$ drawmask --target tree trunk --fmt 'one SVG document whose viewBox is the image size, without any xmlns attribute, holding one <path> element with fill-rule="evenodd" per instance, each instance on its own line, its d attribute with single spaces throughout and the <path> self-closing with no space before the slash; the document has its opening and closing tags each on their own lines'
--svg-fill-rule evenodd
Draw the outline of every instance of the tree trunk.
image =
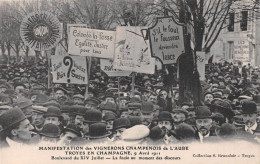
<svg viewBox="0 0 260 164">
<path fill-rule="evenodd" d="M 10 50 L 11 52 L 11 47 L 10 42 L 6 42 L 6 46 L 8 55 L 8 63 L 10 63 L 11 58 L 11 54 Z"/>
<path fill-rule="evenodd" d="M 27 45 L 25 48 L 25 54 L 28 58 L 29 54 L 29 47 Z"/>
</svg>

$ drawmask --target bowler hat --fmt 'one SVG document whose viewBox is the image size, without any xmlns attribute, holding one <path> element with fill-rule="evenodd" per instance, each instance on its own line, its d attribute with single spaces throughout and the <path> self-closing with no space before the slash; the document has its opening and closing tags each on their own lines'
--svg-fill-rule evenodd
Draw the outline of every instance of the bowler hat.
<svg viewBox="0 0 260 164">
<path fill-rule="evenodd" d="M 14 125 L 28 118 L 28 117 L 25 116 L 25 115 L 20 108 L 15 108 L 17 107 L 13 108 L 9 110 L 8 110 L 0 115 L 0 125 L 2 128 L 2 130 L 5 130 Z"/>
<path fill-rule="evenodd" d="M 198 105 L 197 110 L 195 114 L 196 115 L 196 119 L 200 119 L 211 118 L 212 117 L 212 113 L 209 108 L 208 106 L 199 106 Z"/>
<path fill-rule="evenodd" d="M 105 138 L 106 137 L 112 134 L 109 132 L 107 132 L 106 128 L 106 124 L 104 123 L 99 122 L 101 123 L 94 123 L 90 125 L 89 130 L 89 134 L 88 138 L 93 139 Z"/>
<path fill-rule="evenodd" d="M 257 113 L 257 110 L 256 103 L 252 101 L 245 101 L 242 105 L 242 113 L 244 114 L 248 114 Z"/>
<path fill-rule="evenodd" d="M 144 113 L 150 113 L 154 112 L 155 109 L 153 103 L 151 102 L 143 102 L 141 112 Z"/>
<path fill-rule="evenodd" d="M 110 113 L 106 113 L 103 118 L 103 120 L 108 121 L 112 121 L 116 119 L 116 114 Z"/>
<path fill-rule="evenodd" d="M 61 113 L 70 113 L 71 111 L 71 105 L 62 105 L 60 109 L 61 111 Z"/>
<path fill-rule="evenodd" d="M 172 117 L 170 112 L 166 111 L 163 111 L 159 113 L 158 117 L 158 121 L 172 121 Z"/>
<path fill-rule="evenodd" d="M 98 106 L 100 104 L 100 100 L 96 98 L 92 97 L 90 97 L 86 99 L 84 103 L 86 104 L 90 104 L 94 106 Z"/>
<path fill-rule="evenodd" d="M 130 122 L 131 126 L 129 127 L 133 127 L 133 126 L 142 124 L 142 121 L 140 117 L 136 116 L 129 116 L 128 118 Z"/>
<path fill-rule="evenodd" d="M 70 124 L 66 126 L 62 131 L 62 133 L 65 133 L 67 131 L 75 133 L 77 136 L 81 137 L 82 136 L 80 130 L 81 130 L 80 127 L 74 124 Z"/>
<path fill-rule="evenodd" d="M 173 109 L 172 112 L 173 113 L 183 113 L 186 117 L 187 119 L 188 115 L 188 111 L 185 109 L 179 108 L 175 108 L 177 109 Z"/>
<path fill-rule="evenodd" d="M 20 109 L 24 109 L 25 108 L 33 105 L 32 101 L 28 99 L 24 98 L 20 98 L 22 99 L 18 99 L 16 104 Z"/>
<path fill-rule="evenodd" d="M 87 111 L 87 108 L 83 107 L 85 106 L 78 105 L 74 105 L 72 106 L 73 114 L 78 115 L 84 116 L 86 111 Z"/>
<path fill-rule="evenodd" d="M 84 100 L 86 98 L 81 94 L 77 94 L 73 95 L 73 100 L 75 98 L 79 98 Z"/>
<path fill-rule="evenodd" d="M 119 118 L 115 120 L 114 119 L 113 126 L 113 130 L 116 130 L 122 128 L 128 128 L 132 125 L 131 124 L 128 118 Z"/>
<path fill-rule="evenodd" d="M 58 108 L 60 108 L 61 107 L 59 103 L 55 102 L 46 102 L 42 104 L 44 107 L 54 106 Z"/>
<path fill-rule="evenodd" d="M 150 138 L 154 140 L 161 139 L 165 136 L 166 132 L 165 134 L 165 130 L 164 132 L 159 126 L 157 126 L 153 127 L 150 131 L 150 135 L 149 133 Z"/>
<path fill-rule="evenodd" d="M 106 110 L 111 111 L 116 113 L 117 109 L 117 105 L 113 103 L 109 102 L 106 103 L 101 106 L 100 107 L 101 112 L 102 110 Z"/>
<path fill-rule="evenodd" d="M 236 133 L 236 129 L 235 125 L 234 125 L 227 123 L 223 123 L 220 127 L 216 129 L 216 132 L 218 136 L 223 137 L 232 136 L 238 134 Z"/>
<path fill-rule="evenodd" d="M 140 103 L 135 102 L 133 103 L 128 103 L 128 108 L 131 109 L 141 109 L 142 108 L 142 104 Z"/>
<path fill-rule="evenodd" d="M 45 118 L 48 117 L 57 117 L 61 120 L 63 120 L 63 117 L 62 117 L 60 109 L 56 107 L 52 106 L 50 106 L 49 108 L 48 106 L 47 112 L 43 115 Z"/>
<path fill-rule="evenodd" d="M 44 125 L 42 130 L 39 134 L 42 136 L 53 138 L 59 138 L 60 136 L 60 130 L 58 126 L 54 124 L 50 123 L 48 124 L 46 124 Z"/>
<path fill-rule="evenodd" d="M 174 133 L 177 138 L 181 140 L 184 139 L 193 139 L 195 136 L 195 132 L 194 128 L 190 125 L 186 123 L 182 123 L 178 125 L 177 125 L 173 133 Z"/>
<path fill-rule="evenodd" d="M 36 113 L 45 114 L 46 113 L 48 108 L 46 107 L 35 105 L 32 106 L 32 111 Z"/>
<path fill-rule="evenodd" d="M 84 122 L 91 123 L 101 122 L 102 120 L 102 115 L 101 111 L 93 109 L 89 109 L 91 110 L 87 110 L 85 113 L 84 118 Z"/>
</svg>

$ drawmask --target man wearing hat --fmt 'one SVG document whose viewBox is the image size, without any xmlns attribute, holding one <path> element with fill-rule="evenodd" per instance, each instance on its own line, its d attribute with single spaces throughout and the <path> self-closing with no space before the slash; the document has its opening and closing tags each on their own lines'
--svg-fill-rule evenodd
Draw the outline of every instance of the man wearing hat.
<svg viewBox="0 0 260 164">
<path fill-rule="evenodd" d="M 89 109 L 97 109 L 97 107 L 100 103 L 100 100 L 96 98 L 92 97 L 88 97 L 85 101 L 84 104 L 85 102 L 85 107 Z"/>
<path fill-rule="evenodd" d="M 117 141 L 122 139 L 121 136 L 124 131 L 131 126 L 131 124 L 128 118 L 119 118 L 115 120 L 114 119 L 113 126 L 113 136 L 112 141 L 116 142 Z"/>
<path fill-rule="evenodd" d="M 172 136 L 171 131 L 173 127 L 173 122 L 172 117 L 170 112 L 166 111 L 163 111 L 159 113 L 158 118 L 158 127 L 159 127 L 164 131 L 165 135 L 163 139 L 166 145 L 167 144 L 174 142 L 174 140 L 177 140 Z"/>
<path fill-rule="evenodd" d="M 114 103 L 110 102 L 106 102 L 106 103 L 101 105 L 100 108 L 100 109 L 102 113 L 102 117 L 104 117 L 105 114 L 111 111 L 112 112 L 117 113 L 117 105 Z"/>
<path fill-rule="evenodd" d="M 212 131 L 211 133 L 212 121 L 212 114 L 209 108 L 210 107 L 204 106 L 200 106 L 197 108 L 196 115 L 196 119 L 195 117 L 196 123 L 196 130 L 197 128 L 196 134 L 196 138 L 200 139 L 201 143 L 206 138 L 213 135 Z"/>
<path fill-rule="evenodd" d="M 44 125 L 42 131 L 38 134 L 40 134 L 40 143 L 38 144 L 46 146 L 47 145 L 56 144 L 58 141 L 60 137 L 60 132 L 61 132 L 58 126 L 54 124 L 50 123 Z"/>
<path fill-rule="evenodd" d="M 34 127 L 34 131 L 37 133 L 39 133 L 41 131 L 44 124 L 45 119 L 44 119 L 43 115 L 46 113 L 48 108 L 41 106 L 32 106 L 32 120 L 31 122 Z"/>
<path fill-rule="evenodd" d="M 180 108 L 174 108 L 172 111 L 172 117 L 174 126 L 178 126 L 177 125 L 182 123 L 187 119 L 188 115 L 188 111 L 186 109 Z"/>
<path fill-rule="evenodd" d="M 243 121 L 245 124 L 245 126 L 239 129 L 239 131 L 243 131 L 249 133 L 249 134 L 253 134 L 255 129 L 260 126 L 259 123 L 256 122 L 257 116 L 257 110 L 256 103 L 252 101 L 245 101 L 242 105 L 242 115 Z"/>
<path fill-rule="evenodd" d="M 73 95 L 73 100 L 74 104 L 83 105 L 84 105 L 84 101 L 85 97 L 81 94 L 78 93 Z"/>
<path fill-rule="evenodd" d="M 82 137 L 81 130 L 80 132 L 80 127 L 79 127 L 74 124 L 70 124 L 66 126 L 61 133 L 60 138 L 59 144 L 68 146 L 74 138 L 81 137 Z"/>
<path fill-rule="evenodd" d="M 3 141 L 0 146 L 0 148 L 9 147 L 14 147 L 21 146 L 24 144 L 28 144 L 31 139 L 32 135 L 33 126 L 30 123 L 30 122 L 21 110 L 22 109 L 17 108 L 13 108 L 9 110 L 8 110 L 1 115 L 0 116 L 0 123 L 1 133 Z"/>
<path fill-rule="evenodd" d="M 141 111 L 142 105 L 141 103 L 134 102 L 132 103 L 128 103 L 128 116 L 140 116 L 141 115 Z"/>
<path fill-rule="evenodd" d="M 88 109 L 84 107 L 79 105 L 74 105 L 70 108 L 72 108 L 73 113 L 75 117 L 74 120 L 74 124 L 77 126 L 81 127 L 83 123 L 85 113 L 87 110 Z"/>
<path fill-rule="evenodd" d="M 102 113 L 98 110 L 92 109 L 94 110 L 87 110 L 85 113 L 83 122 L 80 127 L 81 129 L 82 134 L 84 137 L 88 135 L 89 133 L 89 126 L 94 123 L 101 122 L 102 120 Z"/>
<path fill-rule="evenodd" d="M 64 88 L 60 87 L 59 87 L 55 89 L 55 98 L 59 99 L 60 98 L 63 96 L 64 96 L 68 93 L 67 92 Z"/>
<path fill-rule="evenodd" d="M 32 113 L 32 108 L 33 102 L 30 100 L 26 98 L 18 98 L 17 101 L 16 106 L 22 110 L 26 116 L 30 116 Z"/>
<path fill-rule="evenodd" d="M 154 106 L 152 102 L 144 102 L 142 103 L 141 116 L 142 124 L 148 126 L 146 127 L 150 127 L 150 125 L 153 119 L 155 110 Z"/>
<path fill-rule="evenodd" d="M 50 106 L 47 110 L 47 112 L 43 115 L 45 119 L 44 125 L 47 124 L 51 123 L 56 125 L 59 126 L 60 129 L 63 129 L 63 125 L 61 123 L 63 119 L 63 117 L 62 117 L 60 109 L 56 107 L 52 106 Z"/>
<path fill-rule="evenodd" d="M 106 129 L 106 124 L 101 122 L 97 122 L 99 123 L 94 123 L 91 125 L 90 125 L 89 129 L 89 133 L 88 138 L 89 138 L 91 142 L 88 143 L 91 144 L 96 144 L 94 145 L 99 144 L 107 144 L 105 143 L 109 140 L 108 139 L 107 137 L 112 133 L 107 132 Z"/>
<path fill-rule="evenodd" d="M 112 132 L 111 133 L 112 135 L 113 128 L 113 124 L 115 119 L 117 119 L 117 117 L 115 113 L 111 112 L 107 113 L 106 113 L 103 118 L 103 119 L 106 123 L 107 132 L 108 131 Z"/>
</svg>

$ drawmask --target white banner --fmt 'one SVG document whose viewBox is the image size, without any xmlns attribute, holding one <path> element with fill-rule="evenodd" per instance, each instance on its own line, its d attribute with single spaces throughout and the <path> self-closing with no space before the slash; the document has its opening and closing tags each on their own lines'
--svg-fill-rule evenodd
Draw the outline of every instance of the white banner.
<svg viewBox="0 0 260 164">
<path fill-rule="evenodd" d="M 56 83 L 61 83 L 80 84 L 86 84 L 88 83 L 88 79 L 87 66 L 86 57 L 80 56 L 65 56 L 53 55 L 51 56 L 52 68 L 53 82 Z"/>
<path fill-rule="evenodd" d="M 249 41 L 243 40 L 238 40 L 234 42 L 234 55 L 233 59 L 235 60 L 239 60 L 244 62 L 248 62 L 249 60 Z"/>
<path fill-rule="evenodd" d="M 148 29 L 145 27 L 133 27 L 119 26 L 116 30 L 116 36 L 115 53 L 114 64 L 114 68 L 122 70 L 138 72 L 141 73 L 154 74 L 155 66 L 155 58 L 151 57 L 150 49 L 148 40 L 145 41 L 141 31 L 141 29 Z"/>
<path fill-rule="evenodd" d="M 197 59 L 197 68 L 200 75 L 200 80 L 203 81 L 205 80 L 205 66 L 206 62 L 205 57 L 205 52 L 201 52 L 197 51 L 196 53 Z"/>
<path fill-rule="evenodd" d="M 90 56 L 102 58 L 113 58 L 114 56 L 115 33 L 114 31 L 110 31 L 91 29 L 74 27 L 70 27 L 69 40 L 68 49 L 68 53 L 70 54 L 84 56 Z"/>
<path fill-rule="evenodd" d="M 131 73 L 131 71 L 124 71 L 116 69 L 114 69 L 113 62 L 113 60 L 111 59 L 100 59 L 100 66 L 101 70 L 105 72 L 108 76 L 129 76 Z"/>
</svg>

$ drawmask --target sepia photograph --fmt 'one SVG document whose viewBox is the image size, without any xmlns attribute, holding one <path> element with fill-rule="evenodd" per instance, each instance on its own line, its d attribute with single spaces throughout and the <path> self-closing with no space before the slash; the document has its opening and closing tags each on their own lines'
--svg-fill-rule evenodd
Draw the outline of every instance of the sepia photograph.
<svg viewBox="0 0 260 164">
<path fill-rule="evenodd" d="M 45 164 L 96 163 L 131 164 L 135 163 L 224 164 L 260 164 L 260 0 L 254 0 L 0 0 L 0 164 Z"/>
</svg>

